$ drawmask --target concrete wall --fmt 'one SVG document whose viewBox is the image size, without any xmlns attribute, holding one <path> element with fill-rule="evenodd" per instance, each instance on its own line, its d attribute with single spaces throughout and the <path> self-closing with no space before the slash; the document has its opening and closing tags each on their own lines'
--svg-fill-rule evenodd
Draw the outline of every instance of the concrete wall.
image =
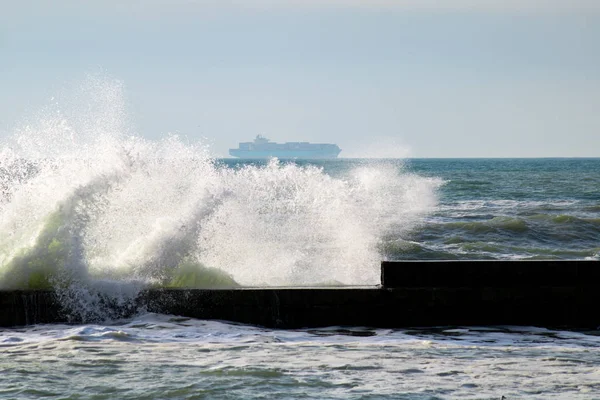
<svg viewBox="0 0 600 400">
<path fill-rule="evenodd" d="M 600 262 L 583 260 L 550 260 L 546 261 L 534 260 L 515 261 L 511 260 L 468 260 L 430 261 L 411 260 L 405 261 L 381 262 L 381 279 L 383 287 L 528 287 L 551 286 L 600 286 Z"/>
<path fill-rule="evenodd" d="M 54 293 L 50 291 L 32 290 L 33 291 L 18 290 L 6 291 L 0 291 L 0 327 L 20 326 L 33 324 L 59 322 L 65 319 L 61 314 L 62 307 Z"/>
<path fill-rule="evenodd" d="M 491 261 L 429 262 L 382 262 L 382 275 L 383 287 L 363 288 L 304 288 L 228 289 L 214 290 L 192 289 L 154 289 L 143 291 L 122 315 L 129 315 L 141 310 L 179 315 L 203 319 L 215 319 L 282 328 L 318 327 L 340 325 L 352 326 L 395 327 L 447 325 L 532 325 L 554 327 L 594 329 L 600 326 L 600 281 L 596 278 L 600 272 L 600 262 L 546 261 L 529 262 Z M 60 304 L 51 291 L 1 291 L 0 296 L 0 325 L 4 327 L 47 322 L 77 322 Z"/>
</svg>

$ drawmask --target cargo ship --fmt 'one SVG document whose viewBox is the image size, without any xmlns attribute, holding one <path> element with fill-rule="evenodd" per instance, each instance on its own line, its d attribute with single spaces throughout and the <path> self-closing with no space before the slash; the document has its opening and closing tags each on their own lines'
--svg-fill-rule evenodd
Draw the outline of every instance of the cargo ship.
<svg viewBox="0 0 600 400">
<path fill-rule="evenodd" d="M 229 154 L 232 156 L 245 159 L 255 159 L 270 158 L 274 157 L 282 159 L 323 159 L 336 158 L 341 151 L 338 145 L 325 143 L 293 142 L 280 143 L 272 142 L 261 135 L 257 135 L 253 142 L 240 142 L 237 149 L 229 149 Z"/>
</svg>

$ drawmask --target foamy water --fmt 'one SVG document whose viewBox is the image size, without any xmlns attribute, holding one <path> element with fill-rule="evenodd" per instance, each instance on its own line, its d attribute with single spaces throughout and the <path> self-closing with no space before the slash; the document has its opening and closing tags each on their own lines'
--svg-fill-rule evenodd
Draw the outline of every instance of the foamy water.
<svg viewBox="0 0 600 400">
<path fill-rule="evenodd" d="M 524 399 L 591 399 L 600 397 L 600 340 L 597 334 L 559 331 L 529 327 L 463 327 L 398 330 L 336 327 L 307 330 L 275 330 L 211 321 L 202 321 L 166 315 L 145 314 L 133 319 L 101 325 L 44 325 L 20 329 L 0 331 L 0 364 L 2 368 L 0 395 L 5 398 L 121 398 L 125 399 L 200 398 L 437 399 Z"/>
</svg>

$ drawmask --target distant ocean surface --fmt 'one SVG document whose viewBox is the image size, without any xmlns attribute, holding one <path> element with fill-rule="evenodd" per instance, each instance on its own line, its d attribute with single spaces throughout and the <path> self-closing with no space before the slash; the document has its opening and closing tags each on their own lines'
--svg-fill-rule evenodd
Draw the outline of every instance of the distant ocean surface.
<svg viewBox="0 0 600 400">
<path fill-rule="evenodd" d="M 390 254 L 393 258 L 410 257 L 440 259 L 466 258 L 539 259 L 600 259 L 600 159 L 464 159 L 460 160 L 414 160 L 407 162 L 407 167 L 419 174 L 441 177 L 446 183 L 440 188 L 440 202 L 438 207 L 411 236 L 415 242 L 410 251 Z"/>
<path fill-rule="evenodd" d="M 414 259 L 600 259 L 600 158 L 579 159 L 559 158 L 542 158 L 538 159 L 419 159 L 397 160 L 357 160 L 316 161 L 310 162 L 322 167 L 327 173 L 338 177 L 347 175 L 347 171 L 367 166 L 383 169 L 393 165 L 405 176 L 415 175 L 435 179 L 440 183 L 436 190 L 436 205 L 406 232 L 389 232 L 382 237 L 382 257 L 391 260 Z M 425 201 L 422 190 L 414 189 L 415 201 Z M 237 165 L 236 161 L 227 161 L 231 165 Z"/>
<path fill-rule="evenodd" d="M 50 284 L 66 290 L 58 277 L 65 276 L 82 286 L 77 293 L 128 283 L 188 286 L 207 285 L 200 279 L 187 280 L 176 271 L 194 269 L 220 277 L 244 285 L 378 284 L 378 262 L 383 259 L 600 259 L 600 159 L 450 159 L 282 161 L 205 160 L 169 152 L 173 142 L 158 151 L 162 158 L 147 157 L 140 148 L 124 157 L 100 156 L 109 162 L 103 168 L 74 158 L 38 161 L 24 167 L 20 157 L 3 158 L 2 234 L 0 288 Z M 364 327 L 332 327 L 320 329 L 278 330 L 213 321 L 203 321 L 167 315 L 145 314 L 123 320 L 93 312 L 94 302 L 84 304 L 83 296 L 65 296 L 82 302 L 89 323 L 74 325 L 46 325 L 0 330 L 0 399 L 261 399 L 501 399 L 600 399 L 600 332 L 568 332 L 532 327 L 448 327 L 389 330 Z M 63 266 L 52 269 L 48 260 Z"/>
</svg>

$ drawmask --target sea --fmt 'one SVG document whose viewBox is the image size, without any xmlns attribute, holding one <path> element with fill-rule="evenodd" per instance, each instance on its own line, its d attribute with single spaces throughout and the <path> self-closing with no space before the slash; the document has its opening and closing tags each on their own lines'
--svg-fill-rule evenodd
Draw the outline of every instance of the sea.
<svg viewBox="0 0 600 400">
<path fill-rule="evenodd" d="M 86 89 L 91 101 L 54 102 L 0 140 L 0 290 L 50 288 L 56 290 L 73 316 L 71 323 L 0 328 L 0 399 L 508 399 L 600 399 L 600 331 L 566 331 L 533 326 L 449 326 L 384 329 L 359 325 L 287 330 L 142 312 L 127 318 L 107 312 L 98 300 L 100 294 L 126 302 L 146 287 L 267 287 L 378 286 L 380 260 L 533 259 L 600 259 L 600 159 L 566 158 L 520 159 L 426 159 L 240 160 L 215 157 L 207 144 L 174 134 L 151 140 L 131 130 L 119 85 L 95 82 Z"/>
</svg>

